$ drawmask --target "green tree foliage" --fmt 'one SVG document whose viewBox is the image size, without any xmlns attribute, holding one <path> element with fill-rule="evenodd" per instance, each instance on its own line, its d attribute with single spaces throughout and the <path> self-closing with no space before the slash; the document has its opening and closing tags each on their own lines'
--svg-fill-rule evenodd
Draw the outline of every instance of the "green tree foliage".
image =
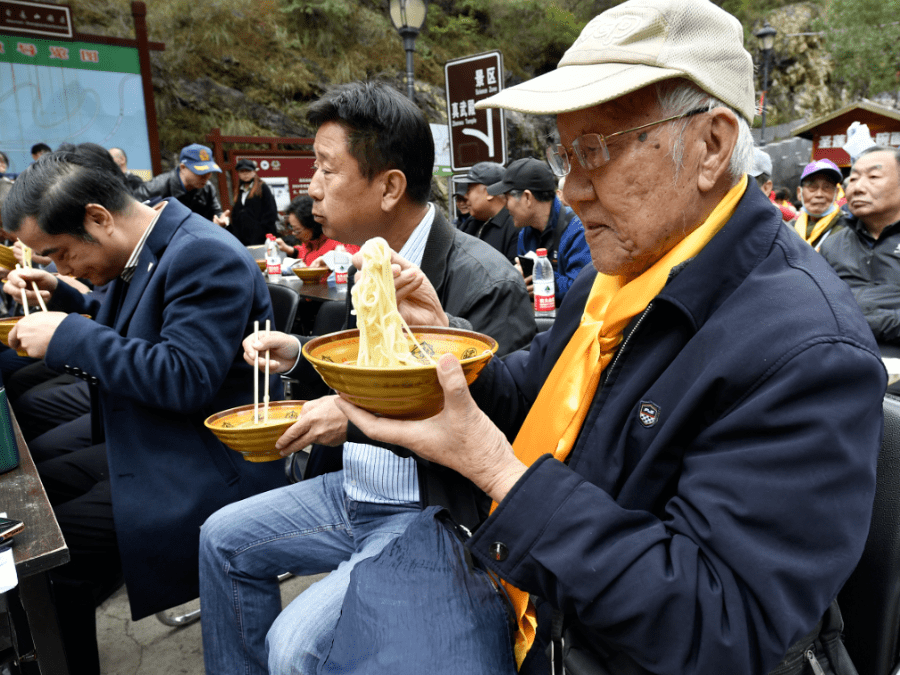
<svg viewBox="0 0 900 675">
<path fill-rule="evenodd" d="M 879 93 L 900 89 L 900 14 L 900 0 L 832 0 L 828 3 L 824 17 L 816 26 L 825 32 L 825 45 L 835 63 L 834 76 L 850 98 L 869 97 Z"/>
</svg>

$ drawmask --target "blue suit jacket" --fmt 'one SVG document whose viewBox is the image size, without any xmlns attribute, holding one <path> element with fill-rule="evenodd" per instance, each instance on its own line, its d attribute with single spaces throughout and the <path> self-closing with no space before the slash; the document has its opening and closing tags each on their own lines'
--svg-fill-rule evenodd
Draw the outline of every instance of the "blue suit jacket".
<svg viewBox="0 0 900 675">
<path fill-rule="evenodd" d="M 253 373 L 242 357 L 241 342 L 257 321 L 273 320 L 268 290 L 253 258 L 233 236 L 170 199 L 142 250 L 132 282 L 114 281 L 103 305 L 61 283 L 50 306 L 74 313 L 61 323 L 50 343 L 45 360 L 51 368 L 80 375 L 93 385 L 93 412 L 98 414 L 107 446 L 115 523 L 132 611 L 135 620 L 198 596 L 198 565 L 199 527 L 212 512 L 231 502 L 286 483 L 280 462 L 251 464 L 223 445 L 204 426 L 204 419 L 215 412 L 252 402 Z M 282 398 L 281 380 L 275 376 L 269 385 L 272 401 Z M 96 321 L 83 317 L 81 313 L 96 316 Z"/>
</svg>

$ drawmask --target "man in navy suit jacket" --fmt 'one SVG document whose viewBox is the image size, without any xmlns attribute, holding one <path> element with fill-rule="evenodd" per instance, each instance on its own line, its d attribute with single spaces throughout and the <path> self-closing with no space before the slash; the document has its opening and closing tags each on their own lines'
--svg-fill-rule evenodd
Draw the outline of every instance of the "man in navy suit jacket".
<svg viewBox="0 0 900 675">
<path fill-rule="evenodd" d="M 242 358 L 241 342 L 255 323 L 273 319 L 268 290 L 252 256 L 230 235 L 172 199 L 151 207 L 135 201 L 119 175 L 83 156 L 58 151 L 25 170 L 3 204 L 3 222 L 37 253 L 51 257 L 61 273 L 88 279 L 97 285 L 113 282 L 103 306 L 41 270 L 25 270 L 9 276 L 6 289 L 17 296 L 36 282 L 51 311 L 34 313 L 22 320 L 9 340 L 58 371 L 72 373 L 88 381 L 92 390 L 93 438 L 100 445 L 43 463 L 39 466 L 71 553 L 71 562 L 53 574 L 53 587 L 71 672 L 99 672 L 93 616 L 95 607 L 123 574 L 135 620 L 197 597 L 197 561 L 200 524 L 221 506 L 285 483 L 279 463 L 253 464 L 221 444 L 202 424 L 214 412 L 252 402 L 253 370 Z M 282 398 L 280 380 L 274 376 L 270 384 L 272 399 Z"/>
</svg>

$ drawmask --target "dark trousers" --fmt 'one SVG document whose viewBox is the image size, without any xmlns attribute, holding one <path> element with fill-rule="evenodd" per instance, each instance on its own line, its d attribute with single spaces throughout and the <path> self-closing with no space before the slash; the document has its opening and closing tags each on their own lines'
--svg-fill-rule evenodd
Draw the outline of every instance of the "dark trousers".
<svg viewBox="0 0 900 675">
<path fill-rule="evenodd" d="M 105 444 L 92 446 L 41 462 L 37 467 L 70 552 L 71 562 L 50 572 L 51 585 L 70 672 L 88 675 L 100 674 L 95 615 L 96 607 L 109 597 L 123 582 L 122 571 L 114 525 L 108 466 Z"/>
<path fill-rule="evenodd" d="M 29 444 L 32 440 L 63 423 L 73 420 L 90 412 L 90 392 L 87 383 L 77 379 L 70 381 L 71 376 L 59 376 L 32 388 L 16 400 L 12 405 L 24 437 Z"/>
</svg>

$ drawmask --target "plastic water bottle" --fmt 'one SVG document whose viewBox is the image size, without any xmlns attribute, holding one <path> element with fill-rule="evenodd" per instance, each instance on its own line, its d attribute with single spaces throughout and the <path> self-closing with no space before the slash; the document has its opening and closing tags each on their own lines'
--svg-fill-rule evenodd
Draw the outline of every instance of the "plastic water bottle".
<svg viewBox="0 0 900 675">
<path fill-rule="evenodd" d="M 533 271 L 533 282 L 535 315 L 555 318 L 555 283 L 554 272 L 551 264 L 547 257 L 547 249 L 540 248 L 536 250 L 537 257 Z"/>
<path fill-rule="evenodd" d="M 334 262 L 335 282 L 336 285 L 346 285 L 348 281 L 348 273 L 351 263 L 351 257 L 343 245 L 338 245 L 335 250 Z"/>
<path fill-rule="evenodd" d="M 279 254 L 279 249 L 273 234 L 267 234 L 266 253 L 266 261 L 267 273 L 270 279 L 281 277 L 281 258 Z"/>
</svg>

